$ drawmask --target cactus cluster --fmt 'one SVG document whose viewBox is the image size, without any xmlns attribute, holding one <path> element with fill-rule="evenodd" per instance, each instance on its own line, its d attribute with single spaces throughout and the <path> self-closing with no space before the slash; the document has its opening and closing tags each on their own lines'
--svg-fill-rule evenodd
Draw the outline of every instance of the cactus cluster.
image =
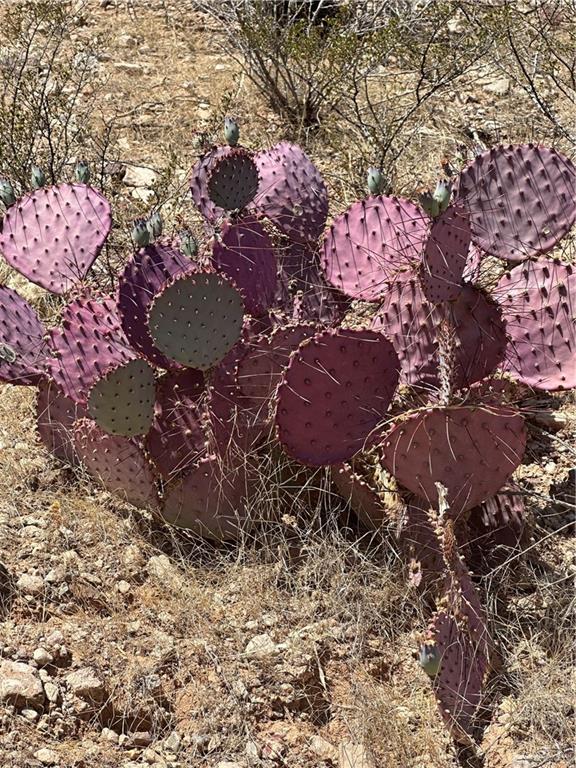
<svg viewBox="0 0 576 768">
<path fill-rule="evenodd" d="M 523 414 L 507 400 L 505 381 L 547 391 L 576 387 L 576 278 L 572 267 L 549 254 L 569 231 L 575 220 L 576 169 L 556 151 L 532 145 L 494 148 L 475 158 L 451 184 L 443 182 L 417 202 L 383 194 L 386 183 L 378 168 L 368 170 L 369 194 L 327 223 L 329 195 L 319 171 L 300 148 L 287 142 L 257 153 L 241 146 L 236 122 L 225 121 L 226 145 L 212 148 L 192 169 L 191 196 L 206 225 L 202 243 L 186 231 L 174 240 L 163 236 L 159 211 L 134 225 L 133 248 L 111 294 L 100 291 L 90 272 L 112 229 L 110 205 L 89 183 L 89 169 L 83 163 L 73 182 L 48 187 L 39 168 L 32 169 L 32 190 L 18 199 L 9 181 L 0 181 L 0 195 L 5 207 L 0 250 L 9 265 L 43 289 L 66 296 L 58 325 L 47 330 L 32 307 L 10 287 L 0 287 L 0 381 L 38 387 L 38 433 L 49 450 L 62 460 L 81 463 L 111 491 L 162 515 L 167 521 L 214 540 L 233 540 L 255 524 L 250 508 L 259 453 L 280 444 L 291 457 L 305 465 L 330 467 L 337 491 L 356 508 L 363 524 L 377 528 L 390 516 L 383 489 L 393 483 L 403 508 L 397 528 L 415 583 L 434 584 L 437 606 L 421 651 L 421 664 L 431 677 L 444 719 L 457 739 L 470 737 L 490 662 L 490 640 L 480 600 L 463 558 L 474 557 L 471 541 L 478 537 L 488 546 L 519 541 L 524 525 L 523 501 L 510 483 L 524 456 L 527 434 Z M 500 277 L 490 293 L 480 282 L 486 263 L 500 265 Z M 353 301 L 371 302 L 371 318 L 359 323 Z"/>
</svg>

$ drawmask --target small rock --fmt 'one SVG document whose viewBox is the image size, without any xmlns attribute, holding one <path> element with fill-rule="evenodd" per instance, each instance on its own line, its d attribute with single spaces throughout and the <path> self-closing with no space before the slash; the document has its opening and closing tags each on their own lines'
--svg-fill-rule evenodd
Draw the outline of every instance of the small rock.
<svg viewBox="0 0 576 768">
<path fill-rule="evenodd" d="M 21 710 L 22 716 L 26 719 L 31 722 L 35 722 L 39 716 L 36 710 L 29 708 L 25 708 Z"/>
<path fill-rule="evenodd" d="M 149 732 L 145 731 L 146 732 L 136 732 L 129 734 L 126 740 L 123 745 L 125 748 L 130 749 L 137 747 L 146 747 L 150 745 L 152 741 L 152 737 Z"/>
<path fill-rule="evenodd" d="M 123 72 L 128 73 L 132 75 L 138 75 L 143 74 L 144 70 L 143 66 L 141 64 L 123 61 L 113 63 L 115 68 L 118 72 Z"/>
<path fill-rule="evenodd" d="M 247 644 L 244 650 L 245 655 L 251 658 L 266 658 L 277 654 L 279 650 L 277 645 L 268 634 L 261 634 L 253 637 Z"/>
<path fill-rule="evenodd" d="M 248 758 L 253 759 L 257 759 L 260 757 L 261 751 L 257 743 L 251 740 L 246 743 L 245 748 L 245 752 Z"/>
<path fill-rule="evenodd" d="M 55 751 L 48 748 L 43 748 L 34 753 L 34 757 L 40 762 L 44 765 L 60 765 L 60 760 L 59 756 Z"/>
<path fill-rule="evenodd" d="M 331 761 L 335 762 L 338 757 L 338 751 L 335 746 L 319 735 L 316 735 L 311 738 L 309 745 L 309 749 L 320 759 L 326 761 Z"/>
<path fill-rule="evenodd" d="M 217 768 L 245 768 L 245 764 L 243 764 L 233 761 L 221 761 L 214 767 Z"/>
<path fill-rule="evenodd" d="M 177 754 L 181 747 L 181 737 L 177 731 L 173 731 L 170 735 L 163 740 L 163 746 L 166 751 L 172 752 Z"/>
<path fill-rule="evenodd" d="M 19 590 L 25 594 L 32 595 L 41 595 L 44 589 L 44 580 L 39 576 L 24 574 L 17 580 L 17 586 Z"/>
<path fill-rule="evenodd" d="M 50 648 L 61 646 L 65 641 L 64 637 L 61 631 L 56 629 L 51 632 L 46 636 L 45 641 L 46 645 Z"/>
<path fill-rule="evenodd" d="M 33 657 L 34 661 L 41 667 L 51 664 L 53 660 L 53 656 L 43 647 L 40 647 L 34 650 Z"/>
<path fill-rule="evenodd" d="M 55 683 L 51 682 L 44 683 L 44 688 L 46 696 L 49 702 L 54 704 L 58 702 L 60 696 L 58 687 Z"/>
<path fill-rule="evenodd" d="M 103 701 L 105 694 L 104 683 L 92 668 L 87 667 L 76 670 L 70 673 L 66 676 L 66 682 L 71 691 L 77 696 L 83 700 L 95 703 L 99 703 Z"/>
<path fill-rule="evenodd" d="M 100 740 L 109 743 L 114 744 L 118 744 L 119 736 L 116 732 L 111 729 L 104 727 L 100 733 Z"/>
<path fill-rule="evenodd" d="M 142 187 L 147 188 L 151 187 L 155 184 L 157 177 L 156 172 L 152 169 L 144 167 L 132 165 L 128 165 L 123 179 L 124 185 L 132 187 Z"/>
<path fill-rule="evenodd" d="M 40 679 L 35 669 L 24 663 L 5 660 L 0 663 L 0 701 L 20 706 L 33 705 L 41 705 L 44 700 L 44 690 Z"/>
<path fill-rule="evenodd" d="M 128 34 L 123 34 L 119 36 L 118 41 L 119 45 L 123 47 L 134 48 L 138 46 L 138 39 Z"/>
<path fill-rule="evenodd" d="M 124 580 L 121 580 L 117 582 L 116 587 L 118 591 L 119 592 L 124 595 L 127 595 L 131 590 L 131 586 L 128 582 Z"/>
<path fill-rule="evenodd" d="M 497 95 L 501 96 L 505 95 L 509 92 L 510 88 L 510 80 L 505 77 L 501 77 L 490 81 L 482 86 L 484 91 Z"/>
<path fill-rule="evenodd" d="M 147 564 L 147 568 L 148 574 L 164 584 L 165 587 L 177 588 L 181 586 L 182 580 L 178 570 L 166 555 L 159 555 L 150 557 Z"/>
<path fill-rule="evenodd" d="M 376 768 L 366 749 L 362 744 L 353 742 L 342 742 L 339 747 L 338 768 Z"/>
</svg>

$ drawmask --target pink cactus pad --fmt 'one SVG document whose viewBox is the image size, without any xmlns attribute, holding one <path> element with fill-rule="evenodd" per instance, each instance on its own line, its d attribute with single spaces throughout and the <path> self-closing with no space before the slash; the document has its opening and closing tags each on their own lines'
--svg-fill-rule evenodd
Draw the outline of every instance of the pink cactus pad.
<svg viewBox="0 0 576 768">
<path fill-rule="evenodd" d="M 34 283 L 54 293 L 63 294 L 83 280 L 97 257 L 111 229 L 111 210 L 108 202 L 97 190 L 82 184 L 62 184 L 57 186 L 42 187 L 23 197 L 6 211 L 0 241 L 0 250 L 9 264 Z"/>
<path fill-rule="evenodd" d="M 233 541 L 239 539 L 243 531 L 250 530 L 250 521 L 247 514 L 246 499 L 249 494 L 249 480 L 245 467 L 231 467 L 223 464 L 220 457 L 212 455 L 202 459 L 184 475 L 167 486 L 162 513 L 167 521 L 175 525 L 190 530 L 200 536 L 217 541 Z"/>
<path fill-rule="evenodd" d="M 155 244 L 141 249 L 129 260 L 119 280 L 118 301 L 118 310 L 125 334 L 132 346 L 154 364 L 165 369 L 176 367 L 179 365 L 164 355 L 154 346 L 147 324 L 147 314 L 155 296 L 169 279 L 181 274 L 194 271 L 194 266 L 188 257 L 169 245 Z"/>
<path fill-rule="evenodd" d="M 463 275 L 470 246 L 470 230 L 469 219 L 465 211 L 453 205 L 447 209 L 433 222 L 423 255 L 419 275 L 425 297 L 433 304 L 455 300 L 461 291 Z"/>
<path fill-rule="evenodd" d="M 558 390 L 576 387 L 576 272 L 573 266 L 558 261 L 541 258 L 517 266 L 503 276 L 495 291 L 495 297 L 501 307 L 509 339 L 506 351 L 505 368 L 516 380 L 540 390 Z"/>
<path fill-rule="evenodd" d="M 120 496 L 135 506 L 149 509 L 158 507 L 159 503 L 154 472 L 139 442 L 133 439 L 114 435 L 109 435 L 89 419 L 82 419 L 76 422 L 74 429 L 74 439 L 77 455 L 88 472 L 104 486 L 107 490 Z"/>
<path fill-rule="evenodd" d="M 97 300 L 87 293 L 69 303 L 62 312 L 61 327 L 50 331 L 49 344 L 52 354 L 47 364 L 49 372 L 55 383 L 67 397 L 78 403 L 86 403 L 90 389 L 109 369 L 136 359 L 137 355 L 130 346 L 121 327 L 115 298 L 107 297 Z"/>
<path fill-rule="evenodd" d="M 455 618 L 444 610 L 436 613 L 430 627 L 430 639 L 434 644 L 440 659 L 439 670 L 433 681 L 434 689 L 441 715 L 454 740 L 467 742 L 466 736 L 470 736 L 473 731 L 474 718 L 481 703 L 485 669 L 483 663 L 478 663 L 478 653 L 474 643 L 466 631 L 461 628 Z"/>
<path fill-rule="evenodd" d="M 254 209 L 262 213 L 283 233 L 296 243 L 308 243 L 316 240 L 320 235 L 324 227 L 328 211 L 328 197 L 326 187 L 320 173 L 302 149 L 296 145 L 283 141 L 268 150 L 257 153 L 254 158 L 260 175 L 260 183 L 253 205 Z"/>
<path fill-rule="evenodd" d="M 229 152 L 215 160 L 209 172 L 207 184 L 208 195 L 218 210 L 222 210 L 227 215 L 231 212 L 243 210 L 253 199 L 257 191 L 259 182 L 259 174 L 251 152 L 243 148 L 235 147 Z"/>
<path fill-rule="evenodd" d="M 291 353 L 297 349 L 300 343 L 315 334 L 315 326 L 310 323 L 277 328 L 271 335 L 261 336 L 253 342 L 248 344 L 245 354 L 239 359 L 236 377 L 242 400 L 248 407 L 268 414 L 270 399 L 274 394 L 280 382 L 281 376 L 288 363 Z"/>
<path fill-rule="evenodd" d="M 473 241 L 483 250 L 493 255 L 516 262 L 548 252 L 566 235 L 576 220 L 576 169 L 570 160 L 554 150 L 529 144 L 493 148 L 477 157 L 461 174 L 458 181 L 457 200 L 469 211 Z"/>
<path fill-rule="evenodd" d="M 400 279 L 402 274 L 420 261 L 429 232 L 430 220 L 423 210 L 413 203 L 402 198 L 378 196 L 371 196 L 366 199 L 356 202 L 336 218 L 325 233 L 321 258 L 321 264 L 328 282 L 351 298 L 375 301 L 380 299 L 386 291 L 388 282 Z"/>
<path fill-rule="evenodd" d="M 455 361 L 454 380 L 455 388 L 465 387 L 491 374 L 504 358 L 506 347 L 506 333 L 499 307 L 481 291 L 470 285 L 463 285 L 456 301 L 435 308 L 426 299 L 419 281 L 413 277 L 390 285 L 378 311 L 373 317 L 372 328 L 381 332 L 391 340 L 402 364 L 401 383 L 431 388 L 438 387 L 437 328 L 446 315 L 454 332 Z"/>
<path fill-rule="evenodd" d="M 349 459 L 366 445 L 374 430 L 382 420 L 393 398 L 398 379 L 399 361 L 390 342 L 380 334 L 364 330 L 335 330 L 329 329 L 304 342 L 292 357 L 278 389 L 277 422 L 279 439 L 288 453 L 302 462 L 314 466 L 340 463 Z"/>
<path fill-rule="evenodd" d="M 34 309 L 15 291 L 5 286 L 0 286 L 0 381 L 18 385 L 34 385 L 38 383 L 42 375 L 46 361 L 47 349 L 44 339 L 45 329 Z"/>
<path fill-rule="evenodd" d="M 447 407 L 418 412 L 397 423 L 385 437 L 382 444 L 382 462 L 386 469 L 393 474 L 399 483 L 433 506 L 437 503 L 437 491 L 435 483 L 440 482 L 447 488 L 447 502 L 454 517 L 475 506 L 496 493 L 505 483 L 522 461 L 527 439 L 523 417 L 510 408 Z"/>
<path fill-rule="evenodd" d="M 246 311 L 256 317 L 263 315 L 274 302 L 276 289 L 277 263 L 271 239 L 259 220 L 253 216 L 247 216 L 237 221 L 225 223 L 217 239 L 214 240 L 212 248 L 212 263 L 217 270 L 231 279 L 243 294 Z"/>
</svg>

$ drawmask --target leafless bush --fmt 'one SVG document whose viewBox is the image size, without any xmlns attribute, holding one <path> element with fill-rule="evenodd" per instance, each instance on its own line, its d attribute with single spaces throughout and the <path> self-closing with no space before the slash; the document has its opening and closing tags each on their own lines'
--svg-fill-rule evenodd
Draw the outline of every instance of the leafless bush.
<svg viewBox="0 0 576 768">
<path fill-rule="evenodd" d="M 50 182 L 61 180 L 63 169 L 81 153 L 102 157 L 110 138 L 110 130 L 105 129 L 97 142 L 94 133 L 94 116 L 99 92 L 98 59 L 95 50 L 77 37 L 72 40 L 70 35 L 82 25 L 83 4 L 59 0 L 35 0 L 31 2 L 13 2 L 6 4 L 1 23 L 3 43 L 0 54 L 0 167 L 3 173 L 24 187 L 28 185 L 31 162 L 41 166 Z"/>
</svg>

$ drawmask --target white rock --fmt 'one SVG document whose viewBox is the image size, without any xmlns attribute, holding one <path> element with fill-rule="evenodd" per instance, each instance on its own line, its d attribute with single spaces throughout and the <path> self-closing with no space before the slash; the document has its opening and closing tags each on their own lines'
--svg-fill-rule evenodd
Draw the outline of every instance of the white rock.
<svg viewBox="0 0 576 768">
<path fill-rule="evenodd" d="M 247 644 L 244 650 L 245 655 L 252 658 L 265 658 L 275 655 L 280 651 L 277 645 L 268 634 L 261 634 L 253 637 Z"/>
<path fill-rule="evenodd" d="M 25 594 L 34 595 L 42 594 L 44 590 L 44 580 L 39 576 L 24 574 L 17 580 L 17 586 L 19 590 Z"/>
<path fill-rule="evenodd" d="M 44 765 L 60 765 L 60 760 L 59 755 L 53 750 L 47 748 L 43 748 L 34 753 L 34 757 L 40 762 Z"/>
<path fill-rule="evenodd" d="M 131 187 L 143 187 L 148 188 L 153 186 L 157 179 L 157 174 L 153 169 L 145 167 L 131 165 L 127 165 L 125 174 L 123 180 L 124 184 Z"/>
<path fill-rule="evenodd" d="M 66 676 L 66 682 L 70 690 L 77 696 L 82 699 L 93 702 L 101 702 L 104 698 L 105 693 L 104 684 L 102 680 L 92 668 L 87 667 L 73 671 Z"/>
<path fill-rule="evenodd" d="M 143 74 L 144 70 L 143 66 L 141 64 L 123 61 L 114 62 L 114 66 L 117 71 L 122 72 L 128 73 L 134 75 L 138 75 Z"/>
<path fill-rule="evenodd" d="M 322 760 L 335 762 L 338 755 L 338 751 L 335 746 L 319 735 L 316 735 L 311 738 L 309 745 L 310 751 L 314 753 L 319 758 Z"/>
<path fill-rule="evenodd" d="M 114 744 L 118 744 L 119 736 L 116 732 L 111 729 L 105 727 L 101 731 L 100 736 L 100 740 L 103 741 Z"/>
<path fill-rule="evenodd" d="M 376 768 L 366 749 L 362 744 L 349 741 L 341 743 L 339 749 L 338 768 Z"/>
<path fill-rule="evenodd" d="M 57 703 L 59 699 L 59 688 L 55 683 L 51 682 L 44 683 L 44 688 L 46 696 L 49 702 L 53 703 Z"/>
<path fill-rule="evenodd" d="M 34 661 L 41 667 L 49 665 L 53 661 L 53 657 L 44 647 L 40 647 L 34 650 L 33 657 Z"/>
<path fill-rule="evenodd" d="M 0 701 L 20 706 L 33 705 L 41 705 L 44 700 L 44 690 L 37 671 L 29 665 L 22 662 L 5 661 L 0 662 Z"/>
</svg>

